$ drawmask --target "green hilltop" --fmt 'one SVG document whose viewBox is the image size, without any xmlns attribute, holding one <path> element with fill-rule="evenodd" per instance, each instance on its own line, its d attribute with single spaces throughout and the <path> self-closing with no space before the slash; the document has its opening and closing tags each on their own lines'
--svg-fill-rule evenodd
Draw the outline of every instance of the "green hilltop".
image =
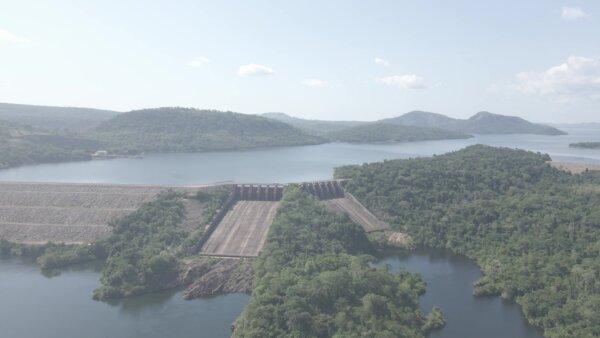
<svg viewBox="0 0 600 338">
<path fill-rule="evenodd" d="M 437 128 L 406 126 L 382 123 L 371 123 L 341 130 L 325 134 L 325 137 L 333 141 L 364 143 L 407 142 L 430 140 L 453 139 L 463 139 L 473 137 L 465 133 Z"/>
<path fill-rule="evenodd" d="M 109 149 L 124 152 L 197 152 L 202 151 L 244 149 L 260 147 L 313 144 L 323 142 L 321 138 L 309 135 L 294 127 L 284 123 L 263 117 L 238 113 L 209 110 L 200 110 L 188 108 L 158 108 L 134 111 L 122 114 L 101 124 L 92 131 L 92 136 L 103 144 Z"/>
</svg>

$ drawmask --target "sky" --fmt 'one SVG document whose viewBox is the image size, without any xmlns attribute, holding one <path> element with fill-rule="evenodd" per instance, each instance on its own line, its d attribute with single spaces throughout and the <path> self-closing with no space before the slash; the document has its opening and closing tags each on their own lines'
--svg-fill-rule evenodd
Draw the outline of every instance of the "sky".
<svg viewBox="0 0 600 338">
<path fill-rule="evenodd" d="M 0 102 L 48 105 L 90 107 L 122 111 L 163 106 L 177 106 L 224 110 L 246 113 L 282 112 L 302 118 L 336 120 L 373 120 L 396 116 L 414 110 L 425 110 L 465 119 L 479 111 L 519 116 L 538 122 L 570 123 L 600 121 L 600 1 L 509 0 L 437 1 L 288 0 L 284 1 L 241 0 L 189 1 L 134 1 L 126 0 L 78 1 L 0 0 Z"/>
</svg>

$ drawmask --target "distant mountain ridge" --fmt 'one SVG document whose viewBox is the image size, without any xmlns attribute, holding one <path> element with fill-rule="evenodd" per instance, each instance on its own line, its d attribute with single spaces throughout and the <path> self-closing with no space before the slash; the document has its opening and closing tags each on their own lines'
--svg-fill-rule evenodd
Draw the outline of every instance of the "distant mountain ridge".
<svg viewBox="0 0 600 338">
<path fill-rule="evenodd" d="M 379 122 L 408 126 L 431 127 L 476 134 L 528 134 L 551 135 L 564 135 L 566 133 L 556 128 L 545 125 L 532 123 L 519 117 L 494 114 L 484 111 L 480 112 L 465 120 L 452 118 L 439 114 L 420 111 L 413 111 L 397 117 L 381 120 Z"/>
<path fill-rule="evenodd" d="M 272 112 L 270 113 L 265 113 L 260 116 L 262 116 L 289 124 L 298 128 L 310 134 L 317 135 L 323 135 L 327 133 L 333 132 L 365 124 L 370 122 L 354 121 L 338 121 L 316 120 L 304 119 L 295 117 L 279 112 Z"/>
<path fill-rule="evenodd" d="M 93 141 L 72 136 L 63 136 L 37 129 L 28 125 L 24 125 L 8 121 L 0 120 L 0 169 L 4 169 L 29 164 L 59 162 L 90 159 L 89 152 L 95 145 Z"/>
<path fill-rule="evenodd" d="M 4 103 L 0 103 L 0 119 L 12 122 L 29 125 L 36 128 L 51 129 L 87 129 L 92 128 L 105 121 L 119 114 L 119 112 L 107 110 L 89 108 L 67 107 L 45 106 Z"/>
<path fill-rule="evenodd" d="M 401 142 L 410 142 L 430 140 L 457 139 L 464 139 L 472 137 L 472 135 L 456 131 L 430 127 L 405 126 L 387 123 L 375 122 L 344 129 L 325 134 L 324 136 L 333 141 L 360 143 L 378 143 Z"/>
</svg>

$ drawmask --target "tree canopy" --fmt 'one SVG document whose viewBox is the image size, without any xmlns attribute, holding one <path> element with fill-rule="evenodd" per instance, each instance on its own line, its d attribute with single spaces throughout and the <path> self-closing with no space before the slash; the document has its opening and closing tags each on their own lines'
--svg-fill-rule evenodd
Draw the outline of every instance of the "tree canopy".
<svg viewBox="0 0 600 338">
<path fill-rule="evenodd" d="M 476 283 L 475 293 L 479 295 L 501 295 L 522 305 L 525 316 L 529 322 L 543 328 L 545 336 L 553 338 L 600 337 L 600 215 L 600 172 L 587 172 L 581 175 L 573 175 L 556 169 L 547 164 L 549 156 L 537 153 L 478 145 L 441 156 L 343 167 L 336 170 L 336 176 L 351 179 L 346 188 L 368 206 L 391 223 L 394 228 L 410 234 L 416 243 L 423 246 L 447 248 L 476 259 L 486 275 Z"/>
</svg>

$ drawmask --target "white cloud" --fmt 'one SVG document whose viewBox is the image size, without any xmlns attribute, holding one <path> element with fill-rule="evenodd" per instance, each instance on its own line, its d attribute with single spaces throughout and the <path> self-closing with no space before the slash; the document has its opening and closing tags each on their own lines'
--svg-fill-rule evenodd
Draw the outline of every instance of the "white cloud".
<svg viewBox="0 0 600 338">
<path fill-rule="evenodd" d="M 310 79 L 302 81 L 302 84 L 309 87 L 323 87 L 327 85 L 328 83 L 327 81 L 318 79 Z"/>
<path fill-rule="evenodd" d="M 271 75 L 275 73 L 274 70 L 268 67 L 262 65 L 256 64 L 248 64 L 241 66 L 238 70 L 238 75 L 241 76 L 262 76 Z"/>
<path fill-rule="evenodd" d="M 403 89 L 422 89 L 427 87 L 424 81 L 421 77 L 414 74 L 406 74 L 404 75 L 395 75 L 382 78 L 378 79 L 381 83 L 383 83 L 387 85 L 396 86 Z"/>
<path fill-rule="evenodd" d="M 193 67 L 200 67 L 204 65 L 205 64 L 210 62 L 210 60 L 204 57 L 194 57 L 192 60 L 187 63 L 188 66 Z"/>
<path fill-rule="evenodd" d="M 563 7 L 561 14 L 561 15 L 564 20 L 574 20 L 582 18 L 586 16 L 585 12 L 579 8 L 567 7 Z"/>
<path fill-rule="evenodd" d="M 22 37 L 16 35 L 6 30 L 0 29 L 0 40 L 2 40 L 15 43 L 24 43 L 29 42 L 29 39 Z"/>
<path fill-rule="evenodd" d="M 390 65 L 391 64 L 387 61 L 381 58 L 377 57 L 375 57 L 374 62 L 377 65 L 384 66 L 386 67 Z"/>
<path fill-rule="evenodd" d="M 570 56 L 564 63 L 541 72 L 524 72 L 517 74 L 518 83 L 515 87 L 524 93 L 531 94 L 554 96 L 563 101 L 568 101 L 575 98 L 585 98 L 600 99 L 600 59 L 577 56 Z"/>
</svg>

